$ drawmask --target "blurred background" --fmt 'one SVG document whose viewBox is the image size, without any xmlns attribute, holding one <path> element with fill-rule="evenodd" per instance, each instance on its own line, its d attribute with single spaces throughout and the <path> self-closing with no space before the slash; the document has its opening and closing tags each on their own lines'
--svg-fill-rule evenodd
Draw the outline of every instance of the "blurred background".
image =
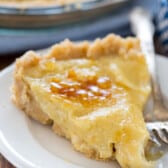
<svg viewBox="0 0 168 168">
<path fill-rule="evenodd" d="M 0 56 L 15 56 L 23 54 L 27 50 L 33 49 L 34 50 L 48 47 L 57 42 L 64 40 L 65 38 L 69 38 L 72 40 L 79 41 L 85 39 L 92 40 L 98 37 L 102 37 L 110 33 L 116 33 L 125 36 L 132 35 L 130 28 L 129 19 L 129 14 L 132 9 L 136 6 L 141 6 L 145 8 L 150 12 L 155 20 L 159 7 L 159 0 L 91 0 L 87 2 L 80 3 L 76 3 L 65 5 L 60 5 L 41 6 L 24 6 L 10 5 L 10 1 L 5 1 L 9 3 L 5 7 L 5 3 L 1 3 L 1 0 L 0 1 Z M 17 2 L 21 4 L 21 1 Z"/>
</svg>

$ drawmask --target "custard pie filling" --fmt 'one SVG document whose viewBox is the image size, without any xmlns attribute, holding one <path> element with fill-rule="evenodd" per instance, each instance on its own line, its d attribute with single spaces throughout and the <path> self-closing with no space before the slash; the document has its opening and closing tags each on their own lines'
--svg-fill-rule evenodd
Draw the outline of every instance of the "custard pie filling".
<svg viewBox="0 0 168 168">
<path fill-rule="evenodd" d="M 144 121 L 142 112 L 150 91 L 149 76 L 146 63 L 144 57 L 139 48 L 139 43 L 137 39 L 131 38 L 125 39 L 111 34 L 104 39 L 96 41 L 91 44 L 85 42 L 81 44 L 76 44 L 66 41 L 53 47 L 51 51 L 45 56 L 38 56 L 35 52 L 30 52 L 16 61 L 15 81 L 13 87 L 13 100 L 15 104 L 31 117 L 43 123 L 47 124 L 49 120 L 52 121 L 53 130 L 59 135 L 63 136 L 70 140 L 76 150 L 81 152 L 94 159 L 103 160 L 116 159 L 123 168 L 144 168 L 153 167 L 153 162 L 147 161 L 145 157 L 144 150 L 150 137 Z"/>
</svg>

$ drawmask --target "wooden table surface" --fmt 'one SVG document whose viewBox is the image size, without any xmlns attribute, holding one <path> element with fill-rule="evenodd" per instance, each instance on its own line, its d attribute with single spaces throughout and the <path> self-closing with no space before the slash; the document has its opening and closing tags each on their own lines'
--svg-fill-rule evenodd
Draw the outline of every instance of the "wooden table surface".
<svg viewBox="0 0 168 168">
<path fill-rule="evenodd" d="M 15 168 L 12 164 L 7 161 L 1 154 L 0 156 L 0 168 Z"/>
</svg>

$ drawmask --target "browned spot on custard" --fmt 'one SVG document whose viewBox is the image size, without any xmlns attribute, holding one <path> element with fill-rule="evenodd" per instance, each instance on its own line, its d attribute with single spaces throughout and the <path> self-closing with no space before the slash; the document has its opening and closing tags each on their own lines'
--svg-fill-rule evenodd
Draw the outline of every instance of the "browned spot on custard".
<svg viewBox="0 0 168 168">
<path fill-rule="evenodd" d="M 67 76 L 70 80 L 66 81 L 60 81 L 59 79 L 55 78 L 53 78 L 51 83 L 50 84 L 50 91 L 54 94 L 58 94 L 64 97 L 68 98 L 77 99 L 81 101 L 86 101 L 99 100 L 97 101 L 104 100 L 112 95 L 110 90 L 112 86 L 112 82 L 109 77 L 106 76 L 96 77 L 95 76 L 91 79 L 83 79 L 81 80 L 77 79 L 76 75 L 74 71 L 70 70 Z"/>
</svg>

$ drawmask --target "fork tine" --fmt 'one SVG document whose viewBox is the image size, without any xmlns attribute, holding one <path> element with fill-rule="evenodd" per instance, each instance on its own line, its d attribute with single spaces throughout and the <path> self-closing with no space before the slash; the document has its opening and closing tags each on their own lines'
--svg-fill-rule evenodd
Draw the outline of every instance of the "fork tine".
<svg viewBox="0 0 168 168">
<path fill-rule="evenodd" d="M 155 129 L 153 129 L 152 132 L 153 132 L 155 136 L 157 141 L 161 144 L 166 145 L 168 145 L 168 143 L 166 143 L 162 137 L 163 137 L 161 131 L 159 131 Z"/>
<path fill-rule="evenodd" d="M 164 128 L 163 127 L 162 131 L 164 135 L 165 136 L 167 141 L 168 141 L 168 131 Z"/>
</svg>

